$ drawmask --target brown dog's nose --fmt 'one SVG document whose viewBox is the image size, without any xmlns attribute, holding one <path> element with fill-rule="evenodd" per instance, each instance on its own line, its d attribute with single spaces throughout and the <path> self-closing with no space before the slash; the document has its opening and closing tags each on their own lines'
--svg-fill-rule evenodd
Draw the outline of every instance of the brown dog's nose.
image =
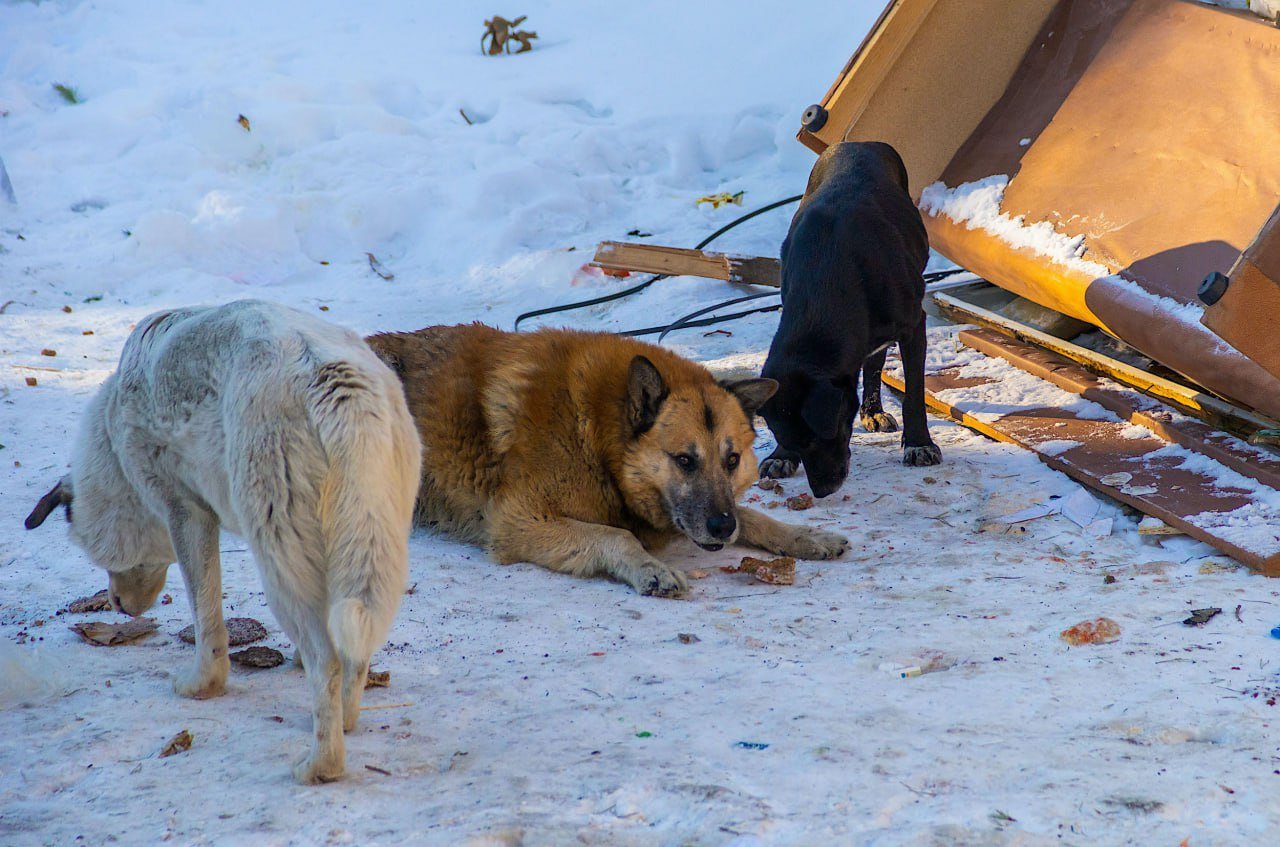
<svg viewBox="0 0 1280 847">
<path fill-rule="evenodd" d="M 708 518 L 706 524 L 709 534 L 714 538 L 722 540 L 728 539 L 732 535 L 736 529 L 736 519 L 733 514 L 727 512 L 718 515 L 714 515 Z"/>
</svg>

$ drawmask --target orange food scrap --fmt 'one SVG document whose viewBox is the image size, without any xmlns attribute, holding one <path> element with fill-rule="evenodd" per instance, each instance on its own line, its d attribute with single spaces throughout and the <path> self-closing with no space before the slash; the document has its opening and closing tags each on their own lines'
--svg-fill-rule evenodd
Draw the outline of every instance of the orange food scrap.
<svg viewBox="0 0 1280 847">
<path fill-rule="evenodd" d="M 1094 620 L 1081 622 L 1061 632 L 1060 637 L 1070 645 L 1075 646 L 1109 643 L 1118 640 L 1122 630 L 1116 622 L 1106 617 L 1100 617 Z"/>
</svg>

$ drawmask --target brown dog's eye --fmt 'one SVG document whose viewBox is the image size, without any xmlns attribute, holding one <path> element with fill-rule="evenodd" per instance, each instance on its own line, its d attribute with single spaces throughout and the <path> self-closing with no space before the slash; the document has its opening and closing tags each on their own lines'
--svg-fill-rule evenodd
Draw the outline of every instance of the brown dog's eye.
<svg viewBox="0 0 1280 847">
<path fill-rule="evenodd" d="M 693 471 L 696 467 L 697 463 L 694 457 L 687 454 L 676 454 L 671 457 L 683 471 Z"/>
<path fill-rule="evenodd" d="M 740 454 L 736 453 L 730 453 L 725 462 L 727 470 L 732 471 L 736 470 L 740 462 Z"/>
</svg>

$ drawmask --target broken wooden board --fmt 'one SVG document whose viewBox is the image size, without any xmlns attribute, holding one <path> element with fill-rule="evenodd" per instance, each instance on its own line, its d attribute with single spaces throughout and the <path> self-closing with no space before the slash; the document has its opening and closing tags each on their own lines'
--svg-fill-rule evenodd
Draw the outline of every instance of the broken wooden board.
<svg viewBox="0 0 1280 847">
<path fill-rule="evenodd" d="M 694 276 L 738 283 L 780 287 L 780 263 L 778 259 L 763 257 L 753 257 L 655 245 L 606 241 L 599 245 L 593 260 L 594 265 L 606 270 L 662 274 L 670 276 Z"/>
<path fill-rule="evenodd" d="M 1198 420 L 1177 414 L 1164 405 L 1137 391 L 1093 374 L 1086 369 L 1048 351 L 1020 342 L 989 329 L 960 331 L 958 338 L 967 346 L 987 355 L 1001 358 L 1019 369 L 1096 403 L 1124 420 L 1151 430 L 1162 439 L 1210 457 L 1226 467 L 1276 489 L 1280 489 L 1280 456 L 1213 428 Z"/>
<path fill-rule="evenodd" d="M 1276 427 L 1277 422 L 1206 393 L 1149 373 L 1141 369 L 1055 337 L 944 293 L 935 293 L 932 299 L 946 314 L 958 323 L 974 323 L 1048 350 L 1102 375 L 1116 380 L 1224 429 L 1247 436 L 1260 429 Z"/>
<path fill-rule="evenodd" d="M 1241 476 L 1206 456 L 1196 455 L 1189 461 L 1184 451 L 1124 420 L 1082 417 L 1070 408 L 1029 406 L 1008 411 L 1008 404 L 1000 404 L 1001 412 L 991 412 L 990 389 L 1002 383 L 998 368 L 984 368 L 982 374 L 965 374 L 965 366 L 939 366 L 926 372 L 926 401 L 930 409 L 994 439 L 1030 449 L 1045 464 L 1106 495 L 1183 531 L 1268 576 L 1280 576 L 1280 496 L 1271 488 Z M 903 391 L 901 377 L 886 370 L 882 379 L 895 391 Z M 1127 475 L 1125 483 L 1112 486 L 1102 481 L 1123 474 Z M 1011 365 L 1002 363 L 1012 377 L 1019 372 Z M 1233 477 L 1232 483 L 1223 482 L 1223 477 Z"/>
</svg>

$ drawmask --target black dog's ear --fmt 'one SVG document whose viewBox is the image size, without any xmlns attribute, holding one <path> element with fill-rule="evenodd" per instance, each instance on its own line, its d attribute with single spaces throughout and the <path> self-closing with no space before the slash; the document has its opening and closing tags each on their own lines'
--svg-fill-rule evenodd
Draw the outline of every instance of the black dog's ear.
<svg viewBox="0 0 1280 847">
<path fill-rule="evenodd" d="M 631 360 L 628 378 L 627 408 L 628 420 L 633 430 L 633 435 L 637 436 L 645 432 L 653 426 L 659 411 L 668 394 L 668 389 L 660 373 L 649 359 L 641 355 L 637 355 Z"/>
<path fill-rule="evenodd" d="M 53 510 L 62 505 L 68 506 L 68 516 L 70 520 L 70 508 L 73 498 L 69 477 L 65 477 L 40 499 L 36 506 L 26 519 L 24 523 L 25 528 L 29 530 L 39 527 Z"/>
<path fill-rule="evenodd" d="M 849 401 L 847 395 L 829 380 L 821 379 L 814 383 L 801 409 L 801 416 L 810 429 L 821 439 L 834 439 L 839 435 L 841 423 L 849 413 Z"/>
<path fill-rule="evenodd" d="M 780 385 L 776 380 L 766 378 L 755 378 L 721 383 L 720 385 L 735 396 L 745 412 L 749 422 L 753 420 L 756 413 L 775 393 Z"/>
</svg>

